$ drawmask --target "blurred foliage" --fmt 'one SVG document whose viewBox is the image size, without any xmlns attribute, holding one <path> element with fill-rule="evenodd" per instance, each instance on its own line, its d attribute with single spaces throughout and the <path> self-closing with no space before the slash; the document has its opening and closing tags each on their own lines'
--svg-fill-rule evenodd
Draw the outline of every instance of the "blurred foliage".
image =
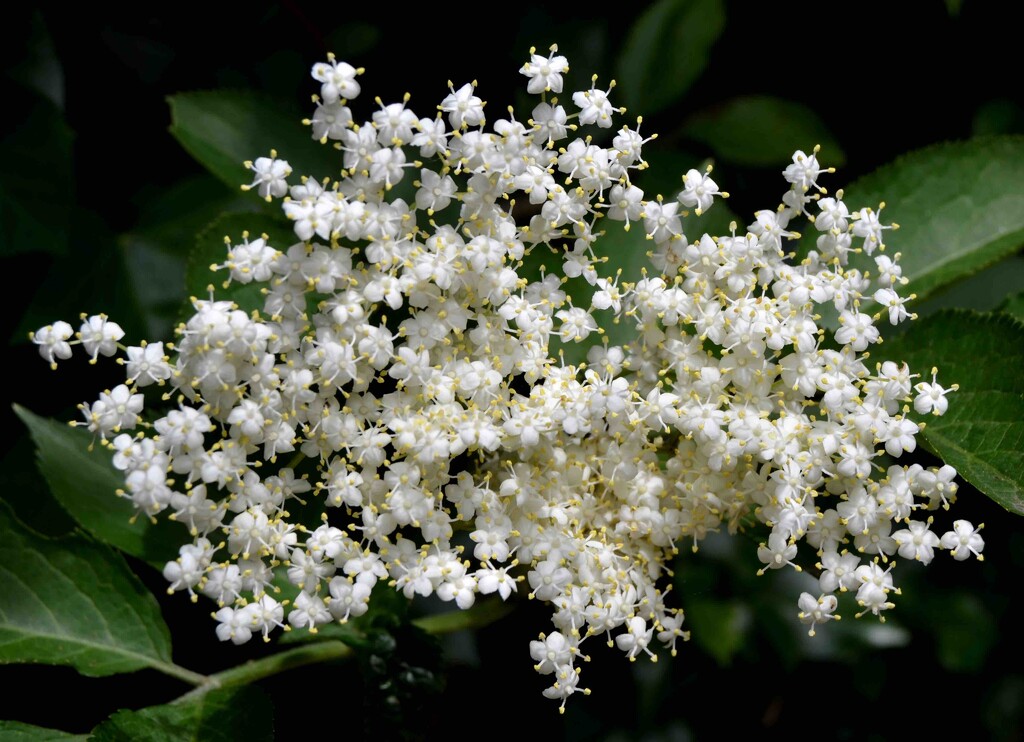
<svg viewBox="0 0 1024 742">
<path fill-rule="evenodd" d="M 296 161 L 313 146 L 297 120 L 310 110 L 308 68 L 329 50 L 367 69 L 366 84 L 390 101 L 408 91 L 417 110 L 428 108 L 465 75 L 478 79 L 490 113 L 514 102 L 527 49 L 557 43 L 570 60 L 569 91 L 619 78 L 611 99 L 644 116 L 643 131 L 660 135 L 646 150 L 651 166 L 639 182 L 646 189 L 673 195 L 685 170 L 715 162 L 715 179 L 734 196 L 701 217 L 701 229 L 718 232 L 777 202 L 788 149 L 823 143 L 826 164 L 849 163 L 831 182 L 850 183 L 911 150 L 972 136 L 1024 134 L 1024 99 L 991 71 L 1015 69 L 1017 43 L 1011 8 L 980 2 L 790 4 L 787 8 L 729 0 L 659 0 L 607 18 L 598 7 L 517 6 L 509 22 L 472 30 L 473 46 L 439 37 L 456 33 L 454 20 L 435 26 L 383 16 L 372 6 L 249 5 L 192 13 L 142 6 L 74 12 L 20 7 L 7 20 L 3 86 L 11 110 L 0 140 L 0 259 L 24 297 L 5 317 L 9 357 L 20 372 L 9 397 L 38 413 L 70 420 L 73 404 L 118 377 L 118 370 L 72 362 L 56 384 L 23 334 L 57 318 L 104 310 L 124 326 L 130 339 L 168 337 L 188 295 L 204 293 L 224 237 L 280 229 L 258 198 L 237 189 L 247 178 L 241 162 L 277 148 Z M 746 539 L 713 538 L 678 560 L 675 589 L 694 633 L 675 659 L 629 664 L 598 642 L 583 678 L 595 695 L 573 698 L 563 718 L 540 694 L 543 684 L 530 667 L 527 642 L 548 625 L 543 608 L 525 600 L 486 628 L 437 640 L 413 626 L 401 599 L 371 612 L 359 626 L 358 661 L 309 667 L 262 682 L 266 697 L 244 699 L 262 721 L 245 738 L 265 737 L 271 721 L 279 736 L 329 725 L 379 740 L 457 734 L 464 724 L 521 721 L 537 739 L 679 740 L 749 733 L 792 735 L 825 728 L 832 739 L 865 739 L 912 713 L 918 734 L 945 732 L 950 719 L 963 719 L 987 739 L 1020 739 L 1024 728 L 1024 682 L 1018 659 L 1024 651 L 1015 586 L 1024 567 L 1024 532 L 999 506 L 967 484 L 961 486 L 958 516 L 986 524 L 986 562 L 967 565 L 939 559 L 926 570 L 903 569 L 901 597 L 887 624 L 853 620 L 854 605 L 840 606 L 847 618 L 810 637 L 796 620 L 795 594 L 813 584 L 813 575 L 756 575 L 755 534 Z M 0 716 L 26 722 L 0 724 L 0 739 L 62 739 L 28 724 L 86 732 L 105 720 L 102 739 L 130 739 L 159 726 L 208 739 L 239 704 L 211 695 L 209 709 L 164 706 L 182 687 L 152 673 L 94 680 L 57 668 L 0 667 L 0 678 L 18 689 L 0 701 Z M 4 500 L 34 530 L 58 537 L 75 527 L 62 506 L 93 534 L 117 527 L 113 511 L 91 520 L 66 502 L 61 491 L 90 482 L 62 482 L 53 461 L 40 460 L 47 492 L 21 426 L 5 404 Z M 958 306 L 1024 315 L 1017 204 L 1004 204 L 999 214 L 1013 235 L 969 265 L 975 276 L 915 307 L 921 314 Z M 129 561 L 136 575 L 156 597 L 175 642 L 176 662 L 209 673 L 270 653 L 275 648 L 222 646 L 184 595 L 165 596 L 166 583 L 143 562 Z M 962 192 L 993 164 L 990 153 L 938 179 L 950 196 L 929 226 L 931 239 L 965 227 Z M 610 232 L 600 243 L 612 266 L 634 277 L 643 234 Z M 941 695 L 941 712 L 909 710 L 897 701 L 920 683 Z M 881 178 L 868 191 L 898 207 L 896 188 Z M 75 433 L 29 417 L 36 437 Z M 83 456 L 82 440 L 61 441 L 62 456 Z M 84 552 L 101 548 L 78 534 L 70 541 Z M 121 557 L 101 547 L 115 572 L 124 569 Z M 1015 160 L 1001 163 L 1010 178 L 1021 175 Z M 984 193 L 971 191 L 976 206 L 990 205 Z M 727 701 L 726 718 L 707 712 Z M 898 220 L 911 230 L 919 211 Z M 87 706 L 53 699 L 97 699 Z M 57 548 L 39 536 L 35 549 Z M 151 558 L 125 541 L 127 553 Z"/>
</svg>

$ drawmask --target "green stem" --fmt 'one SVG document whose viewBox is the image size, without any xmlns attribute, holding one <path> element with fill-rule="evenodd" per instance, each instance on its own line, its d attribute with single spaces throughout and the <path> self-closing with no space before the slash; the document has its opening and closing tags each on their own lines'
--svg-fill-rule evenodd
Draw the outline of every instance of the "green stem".
<svg viewBox="0 0 1024 742">
<path fill-rule="evenodd" d="M 151 666 L 160 672 L 194 686 L 200 686 L 209 681 L 208 676 L 187 669 L 181 666 L 171 663 L 161 663 Z"/>
<path fill-rule="evenodd" d="M 352 655 L 353 649 L 339 640 L 327 640 L 306 644 L 231 668 L 209 676 L 204 676 L 174 665 L 158 668 L 167 673 L 193 684 L 195 688 L 177 699 L 175 703 L 189 702 L 213 690 L 249 684 L 280 673 L 308 665 L 344 659 Z M 477 604 L 472 609 L 428 616 L 413 621 L 414 625 L 430 634 L 443 634 L 485 626 L 505 616 L 512 610 L 512 606 L 497 600 L 488 600 Z"/>
<path fill-rule="evenodd" d="M 174 703 L 189 702 L 213 690 L 249 684 L 270 676 L 289 670 L 313 664 L 346 658 L 352 654 L 352 649 L 340 641 L 330 640 L 301 646 L 260 659 L 251 661 L 207 677 L 196 688 L 177 699 Z"/>
</svg>

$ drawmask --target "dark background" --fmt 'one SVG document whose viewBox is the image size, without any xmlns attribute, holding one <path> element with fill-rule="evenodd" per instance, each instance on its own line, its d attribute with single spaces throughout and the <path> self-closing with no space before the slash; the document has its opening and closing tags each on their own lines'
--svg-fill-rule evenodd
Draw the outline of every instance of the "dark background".
<svg viewBox="0 0 1024 742">
<path fill-rule="evenodd" d="M 1020 739 L 1024 713 L 1024 678 L 1018 595 L 1024 548 L 1019 521 L 964 485 L 956 516 L 986 522 L 986 562 L 959 563 L 940 557 L 926 570 L 900 569 L 904 593 L 884 635 L 875 631 L 875 620 L 846 618 L 834 637 L 805 642 L 795 615 L 795 591 L 773 575 L 756 580 L 753 549 L 710 548 L 679 566 L 678 592 L 703 606 L 704 625 L 735 642 L 734 651 L 715 654 L 708 640 L 681 645 L 678 658 L 631 665 L 593 639 L 582 681 L 595 695 L 573 697 L 564 718 L 540 695 L 545 682 L 532 671 L 527 642 L 550 625 L 542 607 L 523 601 L 510 616 L 472 635 L 456 635 L 438 644 L 404 629 L 387 661 L 307 668 L 263 683 L 275 698 L 279 738 L 330 730 L 353 737 L 489 735 L 514 724 L 536 738 L 673 740 L 750 733 L 847 739 L 885 739 L 909 722 L 922 737 L 964 719 L 978 738 Z M 524 4 L 467 5 L 422 3 L 415 15 L 381 3 L 185 5 L 62 10 L 48 4 L 18 11 L 6 20 L 3 136 L 10 144 L 53 105 L 72 136 L 66 158 L 54 146 L 18 174 L 55 189 L 52 223 L 68 235 L 72 258 L 32 251 L 0 256 L 14 299 L 0 321 L 8 347 L 9 398 L 43 414 L 71 417 L 74 404 L 117 379 L 118 367 L 72 362 L 53 376 L 23 339 L 23 330 L 56 319 L 68 294 L 97 301 L 80 309 L 99 312 L 118 290 L 103 252 L 137 228 L 175 186 L 218 189 L 170 135 L 166 96 L 184 90 L 236 88 L 264 90 L 304 113 L 316 88 L 307 70 L 329 50 L 367 70 L 355 115 L 369 116 L 375 94 L 390 102 L 408 91 L 419 115 L 429 115 L 448 87 L 475 78 L 492 117 L 514 101 L 528 49 L 558 43 L 573 67 L 566 90 L 582 88 L 593 71 L 608 81 L 631 22 L 645 3 L 620 6 L 607 15 L 583 4 L 542 9 Z M 837 182 L 848 182 L 915 148 L 983 133 L 1022 133 L 1020 40 L 1003 4 L 967 1 L 956 7 L 938 1 L 893 8 L 894 3 L 727 3 L 727 28 L 713 50 L 705 73 L 678 104 L 645 119 L 644 131 L 661 133 L 660 143 L 704 157 L 710 153 L 676 132 L 687 116 L 742 94 L 770 94 L 804 103 L 817 113 L 847 154 Z M 98 680 L 82 678 L 68 668 L 0 667 L 0 683 L 17 690 L 0 695 L 0 717 L 85 732 L 115 710 L 167 702 L 183 689 L 152 672 Z M 166 598 L 161 577 L 139 563 L 138 571 L 165 607 L 180 665 L 209 673 L 267 651 L 261 646 L 223 647 L 203 613 L 180 595 Z M 30 509 L 39 485 L 23 430 L 3 405 L 5 498 Z M 772 205 L 783 190 L 779 169 L 743 169 L 721 164 L 715 174 L 739 215 Z M 985 305 L 985 279 L 950 302 Z M 127 280 L 174 282 L 156 268 Z M 380 690 L 381 679 L 402 675 L 400 693 Z"/>
</svg>

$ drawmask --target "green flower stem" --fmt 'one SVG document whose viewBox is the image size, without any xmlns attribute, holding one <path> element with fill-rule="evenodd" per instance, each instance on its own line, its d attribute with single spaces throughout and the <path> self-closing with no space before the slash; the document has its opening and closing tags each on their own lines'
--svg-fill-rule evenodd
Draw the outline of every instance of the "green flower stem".
<svg viewBox="0 0 1024 742">
<path fill-rule="evenodd" d="M 158 668 L 169 674 L 196 685 L 194 689 L 178 698 L 175 703 L 189 702 L 215 689 L 246 685 L 283 672 L 308 665 L 345 659 L 353 654 L 353 649 L 339 640 L 325 640 L 307 644 L 240 665 L 209 676 L 204 676 L 174 665 Z M 427 616 L 413 621 L 414 625 L 428 633 L 438 635 L 485 626 L 507 615 L 513 608 L 506 603 L 494 600 L 480 602 L 471 609 Z"/>
<path fill-rule="evenodd" d="M 189 702 L 213 690 L 249 684 L 285 671 L 313 664 L 347 658 L 354 650 L 340 641 L 330 640 L 302 646 L 257 660 L 253 660 L 207 677 L 204 681 L 191 691 L 178 698 L 175 703 Z"/>
<path fill-rule="evenodd" d="M 160 663 L 152 665 L 152 668 L 167 675 L 175 678 L 191 685 L 200 686 L 209 681 L 209 676 L 198 673 L 173 663 Z"/>
</svg>

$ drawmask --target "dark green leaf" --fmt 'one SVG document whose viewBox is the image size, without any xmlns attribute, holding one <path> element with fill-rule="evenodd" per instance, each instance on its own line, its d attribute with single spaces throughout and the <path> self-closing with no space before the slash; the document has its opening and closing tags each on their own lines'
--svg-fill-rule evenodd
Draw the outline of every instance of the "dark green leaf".
<svg viewBox="0 0 1024 742">
<path fill-rule="evenodd" d="M 65 78 L 53 41 L 40 10 L 36 8 L 32 14 L 27 36 L 11 40 L 15 43 L 25 41 L 21 53 L 8 57 L 15 62 L 5 71 L 9 77 L 43 96 L 59 109 L 63 111 L 65 100 Z"/>
<path fill-rule="evenodd" d="M 13 721 L 0 721 L 0 739 L 4 742 L 69 742 L 88 739 L 88 735 L 78 735 L 56 730 Z"/>
<path fill-rule="evenodd" d="M 277 149 L 278 156 L 290 162 L 296 183 L 301 175 L 320 177 L 337 174 L 341 167 L 340 156 L 336 151 L 313 140 L 309 129 L 300 122 L 310 112 L 296 111 L 280 101 L 254 93 L 229 91 L 204 91 L 178 94 L 168 98 L 172 116 L 171 133 L 188 152 L 210 172 L 234 189 L 252 181 L 251 173 L 245 169 L 243 162 L 269 155 L 270 149 Z"/>
<path fill-rule="evenodd" d="M 481 599 L 467 610 L 452 610 L 428 615 L 411 621 L 414 625 L 432 635 L 436 635 L 468 630 L 488 625 L 510 614 L 513 609 L 513 605 L 495 598 Z"/>
<path fill-rule="evenodd" d="M 89 739 L 93 742 L 234 742 L 239 739 L 248 742 L 270 741 L 274 739 L 273 720 L 273 706 L 269 697 L 255 686 L 211 691 L 189 701 L 145 708 L 137 711 L 123 710 L 116 713 L 95 729 Z"/>
<path fill-rule="evenodd" d="M 686 621 L 692 628 L 692 635 L 694 642 L 710 655 L 722 666 L 728 666 L 737 652 L 741 649 L 751 622 L 749 611 L 743 604 L 735 601 L 728 602 L 705 599 L 693 599 L 686 608 Z"/>
<path fill-rule="evenodd" d="M 705 144 L 720 158 L 740 165 L 758 167 L 783 167 L 790 162 L 795 150 L 810 151 L 817 143 L 822 146 L 822 159 L 831 165 L 840 166 L 845 162 L 844 154 L 825 125 L 812 109 L 799 103 L 769 96 L 746 96 L 733 99 L 694 116 L 680 130 L 685 136 Z"/>
<path fill-rule="evenodd" d="M 619 58 L 617 76 L 623 101 L 632 114 L 648 116 L 669 106 L 681 97 L 701 74 L 706 66 L 709 52 L 725 26 L 725 9 L 721 0 L 659 0 L 642 14 L 631 29 Z"/>
<path fill-rule="evenodd" d="M 1024 515 L 1024 460 L 1020 453 L 1024 448 L 1024 336 L 1024 325 L 1007 314 L 946 310 L 919 321 L 912 330 L 885 347 L 884 356 L 891 360 L 909 362 L 912 371 L 929 380 L 932 366 L 939 368 L 939 382 L 946 387 L 957 382 L 959 390 L 950 394 L 948 411 L 942 417 L 927 416 L 923 437 L 940 457 L 976 488 L 1012 512 Z"/>
<path fill-rule="evenodd" d="M 224 213 L 258 213 L 270 208 L 279 214 L 281 209 L 266 206 L 264 202 L 254 199 L 235 188 L 228 188 L 221 181 L 210 175 L 201 175 L 188 178 L 168 187 L 150 188 L 138 197 L 139 217 L 134 229 L 122 237 L 122 242 L 130 244 L 142 244 L 172 255 L 186 256 L 193 250 L 196 235 Z"/>
<path fill-rule="evenodd" d="M 14 518 L 5 504 L 0 504 L 0 585 L 0 663 L 27 663 L 69 665 L 88 676 L 102 676 L 150 667 L 173 674 L 169 633 L 162 619 L 158 605 L 115 551 L 77 535 L 52 540 L 33 532 Z"/>
<path fill-rule="evenodd" d="M 1012 255 L 970 276 L 959 281 L 922 302 L 914 302 L 912 306 L 913 311 L 922 317 L 944 309 L 958 308 L 975 310 L 984 312 L 997 310 L 1024 286 L 1024 255 Z M 899 329 L 906 329 L 905 325 Z"/>
<path fill-rule="evenodd" d="M 999 311 L 1009 314 L 1015 317 L 1019 320 L 1024 321 L 1024 291 L 1011 296 L 1002 302 L 998 308 Z"/>
<path fill-rule="evenodd" d="M 16 517 L 37 532 L 50 537 L 58 537 L 70 534 L 78 526 L 50 492 L 45 482 L 41 480 L 34 456 L 34 445 L 28 436 L 20 436 L 10 451 L 0 461 L 0 471 L 4 472 L 4 490 L 2 498 L 12 510 Z"/>
<path fill-rule="evenodd" d="M 975 113 L 972 123 L 972 132 L 974 136 L 985 136 L 1024 133 L 1024 107 L 1009 99 L 1003 98 L 990 101 L 980 107 Z"/>
<path fill-rule="evenodd" d="M 265 204 L 226 187 L 213 176 L 204 175 L 188 179 L 157 193 L 149 193 L 140 199 L 140 214 L 137 227 L 119 238 L 127 270 L 134 284 L 145 288 L 137 297 L 147 319 L 146 338 L 168 338 L 186 297 L 185 278 L 187 258 L 196 245 L 196 236 L 223 213 L 260 213 Z"/>
<path fill-rule="evenodd" d="M 90 449 L 92 435 L 87 432 L 56 421 L 40 417 L 19 406 L 15 406 L 15 412 L 29 429 L 36 447 L 39 467 L 53 494 L 68 513 L 88 532 L 101 541 L 158 566 L 176 557 L 178 547 L 185 539 L 187 532 L 184 526 L 164 520 L 155 525 L 145 517 L 134 518 L 135 508 L 129 501 L 116 495 L 116 490 L 124 486 L 123 474 L 112 466 L 110 452 L 97 443 Z"/>
<path fill-rule="evenodd" d="M 79 208 L 73 214 L 70 232 L 72 236 L 70 255 L 52 260 L 44 280 L 40 282 L 12 338 L 12 342 L 25 342 L 29 332 L 60 319 L 74 323 L 82 311 L 88 314 L 105 313 L 125 329 L 127 343 L 136 343 L 144 337 L 148 320 L 139 300 L 139 292 L 143 288 L 137 278 L 128 274 L 123 253 L 117 244 L 117 240 L 97 214 Z M 47 271 L 44 262 L 36 270 Z"/>
<path fill-rule="evenodd" d="M 936 622 L 935 626 L 939 661 L 946 669 L 955 672 L 979 672 L 984 665 L 987 655 L 996 645 L 999 638 L 998 627 L 988 607 L 976 596 L 964 593 L 954 595 L 944 594 L 934 607 L 943 614 L 943 621 Z"/>
<path fill-rule="evenodd" d="M 34 252 L 47 252 L 62 255 L 68 252 L 69 214 L 73 200 L 71 161 L 72 133 L 58 108 L 48 101 L 19 91 L 4 104 L 11 110 L 20 110 L 18 123 L 0 142 L 0 255 Z"/>
<path fill-rule="evenodd" d="M 223 285 L 229 276 L 226 270 L 212 271 L 210 266 L 223 264 L 227 258 L 226 237 L 231 239 L 232 244 L 242 244 L 243 234 L 247 232 L 251 241 L 266 233 L 269 238 L 269 244 L 281 251 L 286 251 L 290 245 L 298 241 L 287 225 L 265 214 L 225 214 L 213 222 L 197 236 L 194 247 L 188 259 L 185 286 L 187 296 L 207 298 L 209 286 L 214 286 L 216 298 L 220 300 L 232 300 L 247 312 L 263 308 L 264 300 L 262 290 L 268 284 L 260 283 L 240 284 L 233 281 L 226 289 Z M 191 304 L 185 309 L 185 314 L 191 315 Z"/>
<path fill-rule="evenodd" d="M 383 34 L 376 25 L 352 19 L 347 21 L 329 34 L 326 39 L 329 49 L 338 55 L 339 59 L 350 59 L 354 60 L 367 54 L 377 46 Z"/>
<path fill-rule="evenodd" d="M 883 223 L 899 223 L 900 230 L 886 233 L 889 253 L 900 252 L 904 276 L 911 279 L 905 293 L 914 293 L 921 299 L 1013 253 L 1024 241 L 1024 136 L 975 140 L 931 146 L 904 156 L 846 187 L 844 199 L 852 210 L 887 203 L 881 216 Z M 861 254 L 852 256 L 851 265 L 875 273 L 874 258 Z M 814 230 L 807 230 L 805 245 L 813 244 Z"/>
</svg>

